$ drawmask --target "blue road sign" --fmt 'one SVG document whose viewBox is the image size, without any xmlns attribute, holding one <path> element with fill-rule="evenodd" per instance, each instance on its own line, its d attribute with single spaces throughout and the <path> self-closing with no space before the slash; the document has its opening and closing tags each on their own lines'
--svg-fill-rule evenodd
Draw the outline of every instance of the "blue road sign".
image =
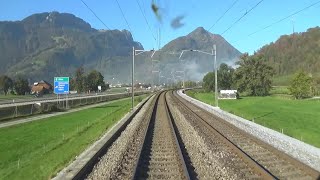
<svg viewBox="0 0 320 180">
<path fill-rule="evenodd" d="M 54 80 L 54 93 L 57 94 L 69 94 L 69 77 L 55 77 Z"/>
</svg>

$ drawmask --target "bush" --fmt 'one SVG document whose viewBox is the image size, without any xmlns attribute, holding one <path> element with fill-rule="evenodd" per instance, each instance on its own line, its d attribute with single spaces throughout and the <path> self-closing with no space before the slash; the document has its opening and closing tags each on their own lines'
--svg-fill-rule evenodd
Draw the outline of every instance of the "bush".
<svg viewBox="0 0 320 180">
<path fill-rule="evenodd" d="M 138 102 L 140 102 L 144 99 L 140 96 L 138 96 L 138 98 L 137 96 L 135 100 Z"/>
<path fill-rule="evenodd" d="M 291 82 L 290 87 L 288 88 L 290 92 L 296 100 L 297 99 L 302 99 L 307 97 L 310 96 L 311 92 L 312 78 L 308 76 L 305 72 L 301 71 L 297 73 Z"/>
</svg>

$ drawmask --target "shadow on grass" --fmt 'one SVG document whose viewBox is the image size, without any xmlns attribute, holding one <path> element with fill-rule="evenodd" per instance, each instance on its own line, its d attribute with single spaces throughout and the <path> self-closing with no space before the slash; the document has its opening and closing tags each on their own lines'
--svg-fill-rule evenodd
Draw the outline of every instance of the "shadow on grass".
<svg viewBox="0 0 320 180">
<path fill-rule="evenodd" d="M 95 107 L 93 108 L 98 108 L 98 109 L 102 108 L 115 107 L 121 107 L 118 105 L 104 105 L 106 106 L 101 106 Z"/>
<path fill-rule="evenodd" d="M 260 116 L 254 117 L 255 120 L 261 118 L 262 118 L 274 113 L 275 112 L 270 112 L 265 114 L 264 114 Z"/>
</svg>

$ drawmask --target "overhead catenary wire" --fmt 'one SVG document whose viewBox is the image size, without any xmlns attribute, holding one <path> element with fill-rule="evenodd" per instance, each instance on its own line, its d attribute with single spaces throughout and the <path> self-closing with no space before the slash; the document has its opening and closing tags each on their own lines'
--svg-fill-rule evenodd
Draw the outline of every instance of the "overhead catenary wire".
<svg viewBox="0 0 320 180">
<path fill-rule="evenodd" d="M 109 31 L 110 29 L 98 16 L 86 3 L 82 0 L 81 1 L 92 13 Z"/>
<path fill-rule="evenodd" d="M 243 18 L 247 15 L 253 10 L 260 4 L 265 0 L 261 0 L 256 4 L 248 11 L 247 11 L 238 19 L 232 24 L 222 33 L 220 34 L 222 35 L 228 31 L 229 30 Z"/>
<path fill-rule="evenodd" d="M 320 3 L 320 1 L 316 1 L 318 2 L 312 3 L 312 4 L 305 7 L 297 11 L 295 11 L 295 12 L 280 19 L 264 27 L 253 32 L 242 38 L 237 40 L 238 41 L 231 42 L 232 44 L 236 44 L 252 36 L 253 35 L 258 33 L 273 26 L 274 25 L 279 23 L 285 20 L 290 18 L 291 17 L 300 13 Z"/>
<path fill-rule="evenodd" d="M 251 36 L 270 27 L 287 19 L 306 10 L 320 3 L 320 1 L 318 1 L 314 3 L 299 10 L 283 18 L 278 20 L 278 21 L 272 23 L 254 32 L 249 34 L 248 36 Z"/>
<path fill-rule="evenodd" d="M 143 12 L 143 11 L 140 4 L 138 0 L 136 0 L 137 3 L 139 7 L 140 11 L 143 16 L 145 21 L 152 36 L 155 41 L 157 41 L 155 36 L 151 29 L 151 28 L 145 15 Z"/>
<path fill-rule="evenodd" d="M 235 0 L 229 8 L 220 16 L 208 30 L 209 31 L 220 21 L 231 8 L 240 0 Z"/>
<path fill-rule="evenodd" d="M 145 8 L 146 10 L 145 6 L 146 8 L 144 0 L 141 0 L 144 14 L 146 13 Z"/>
<path fill-rule="evenodd" d="M 126 18 L 120 5 L 118 1 L 119 0 L 115 0 L 117 4 L 119 9 L 120 9 L 122 16 L 126 23 L 128 27 L 128 28 L 130 31 L 133 37 L 133 32 Z"/>
</svg>

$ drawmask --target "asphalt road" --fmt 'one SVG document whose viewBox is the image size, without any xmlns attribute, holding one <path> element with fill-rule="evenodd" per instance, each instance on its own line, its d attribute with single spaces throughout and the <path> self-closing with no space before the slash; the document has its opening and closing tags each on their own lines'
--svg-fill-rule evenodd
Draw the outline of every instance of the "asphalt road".
<svg viewBox="0 0 320 180">
<path fill-rule="evenodd" d="M 33 104 L 38 103 L 56 102 L 61 101 L 65 101 L 66 99 L 71 100 L 80 99 L 84 99 L 90 97 L 98 97 L 112 95 L 128 94 L 126 93 L 98 93 L 96 94 L 77 94 L 73 95 L 63 96 L 59 97 L 59 100 L 56 95 L 56 97 L 38 98 L 26 99 L 22 99 L 11 101 L 0 101 L 0 108 L 7 107 L 13 107 L 17 106 Z"/>
<path fill-rule="evenodd" d="M 0 105 L 7 104 L 21 103 L 30 102 L 36 102 L 48 100 L 57 100 L 59 96 L 52 94 L 49 95 L 45 95 L 41 97 L 37 97 L 25 99 L 12 99 L 0 100 Z M 77 97 L 88 97 L 100 95 L 114 94 L 118 94 L 116 93 L 108 92 L 104 93 L 106 92 L 102 93 L 98 93 L 84 94 L 69 94 L 68 93 L 68 98 Z M 60 94 L 59 99 L 63 99 L 67 98 L 67 96 L 65 95 L 61 95 Z"/>
</svg>

